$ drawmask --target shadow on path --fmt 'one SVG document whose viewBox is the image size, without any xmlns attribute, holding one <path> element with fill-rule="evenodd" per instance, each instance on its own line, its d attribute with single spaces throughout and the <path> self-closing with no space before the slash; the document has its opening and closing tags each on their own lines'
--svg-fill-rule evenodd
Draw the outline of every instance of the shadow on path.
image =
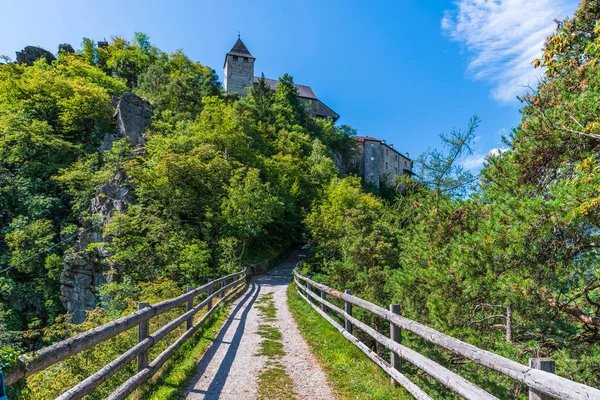
<svg viewBox="0 0 600 400">
<path fill-rule="evenodd" d="M 191 388 L 188 393 L 204 394 L 204 399 L 210 400 L 214 400 L 218 399 L 224 386 L 241 341 L 244 331 L 245 324 L 247 316 L 257 298 L 260 291 L 260 285 L 253 281 L 250 286 L 248 292 L 235 308 L 215 339 L 212 345 L 199 362 L 200 367 L 196 375 L 199 379 L 204 373 L 219 348 L 223 344 L 230 344 L 226 354 L 221 363 L 219 368 L 207 390 L 204 391 Z M 231 342 L 224 342 L 223 338 L 234 320 L 238 319 L 237 315 L 246 303 L 246 307 L 239 317 L 239 324 L 233 337 Z"/>
<path fill-rule="evenodd" d="M 198 369 L 193 379 L 194 385 L 187 390 L 188 395 L 193 394 L 207 400 L 215 400 L 220 398 L 230 373 L 242 340 L 245 331 L 248 315 L 259 295 L 263 286 L 271 287 L 288 285 L 292 277 L 292 271 L 298 261 L 306 258 L 308 254 L 308 248 L 297 250 L 286 260 L 282 262 L 275 268 L 265 274 L 253 277 L 246 292 L 232 311 L 227 321 L 223 326 L 211 346 L 198 363 Z M 219 356 L 217 354 L 222 345 L 229 345 L 219 365 L 206 390 L 193 387 L 201 381 L 213 361 L 217 361 Z M 239 321 L 238 327 L 233 327 L 234 331 L 231 341 L 225 341 L 224 339 L 232 325 L 235 321 Z"/>
</svg>

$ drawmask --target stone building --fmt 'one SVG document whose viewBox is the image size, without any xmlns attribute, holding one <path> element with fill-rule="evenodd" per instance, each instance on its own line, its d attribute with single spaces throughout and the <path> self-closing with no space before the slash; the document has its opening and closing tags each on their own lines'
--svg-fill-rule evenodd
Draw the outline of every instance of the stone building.
<svg viewBox="0 0 600 400">
<path fill-rule="evenodd" d="M 239 37 L 232 49 L 226 55 L 224 63 L 224 87 L 227 93 L 236 93 L 242 96 L 245 95 L 245 89 L 257 84 L 259 77 L 254 75 L 254 66 L 256 58 L 251 54 Z M 340 116 L 318 99 L 310 87 L 296 84 L 298 91 L 298 97 L 305 105 L 308 113 L 313 116 L 327 119 L 331 119 L 335 122 Z M 270 79 L 265 79 L 265 83 L 270 89 L 275 90 L 279 82 L 278 80 Z"/>
<path fill-rule="evenodd" d="M 358 151 L 356 155 L 352 160 L 352 164 L 357 168 L 359 174 L 363 179 L 366 184 L 373 185 L 379 189 L 381 181 L 390 187 L 393 183 L 393 179 L 396 175 L 407 174 L 412 174 L 413 161 L 408 156 L 408 154 L 404 155 L 395 149 L 392 144 L 387 145 L 386 141 L 366 136 L 355 136 L 358 143 Z"/>
</svg>

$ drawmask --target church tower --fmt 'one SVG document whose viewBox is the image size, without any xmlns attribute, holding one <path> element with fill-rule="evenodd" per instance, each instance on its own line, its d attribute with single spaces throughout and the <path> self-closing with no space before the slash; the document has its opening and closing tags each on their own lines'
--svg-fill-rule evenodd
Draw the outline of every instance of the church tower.
<svg viewBox="0 0 600 400">
<path fill-rule="evenodd" d="M 233 47 L 226 55 L 224 66 L 224 88 L 227 93 L 237 93 L 240 95 L 244 95 L 244 88 L 253 86 L 254 70 L 254 65 L 255 59 L 241 40 L 238 34 L 238 39 Z"/>
</svg>

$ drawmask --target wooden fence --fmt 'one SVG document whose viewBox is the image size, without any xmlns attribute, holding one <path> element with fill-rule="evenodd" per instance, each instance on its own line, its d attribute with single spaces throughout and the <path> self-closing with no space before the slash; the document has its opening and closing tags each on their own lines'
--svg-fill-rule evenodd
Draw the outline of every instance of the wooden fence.
<svg viewBox="0 0 600 400">
<path fill-rule="evenodd" d="M 432 360 L 401 344 L 401 329 L 406 330 L 431 343 L 497 372 L 501 373 L 528 386 L 530 399 L 600 399 L 600 390 L 560 377 L 548 371 L 549 363 L 553 372 L 552 364 L 543 359 L 533 359 L 529 367 L 448 336 L 424 325 L 401 316 L 398 305 L 390 305 L 390 311 L 352 295 L 348 291 L 342 292 L 316 282 L 300 274 L 296 268 L 294 280 L 299 294 L 322 316 L 330 323 L 347 339 L 359 348 L 373 361 L 417 399 L 432 399 L 425 392 L 401 373 L 400 357 L 422 370 L 448 388 L 467 399 L 497 399 L 486 391 Z M 384 335 L 351 315 L 353 306 L 359 307 L 390 323 L 390 338 Z M 392 355 L 389 363 L 353 335 L 353 327 L 356 327 L 390 350 Z M 328 295 L 344 302 L 344 309 L 338 307 L 326 299 Z M 344 327 L 329 315 L 332 310 L 345 319 Z"/>
<path fill-rule="evenodd" d="M 9 386 L 23 379 L 41 371 L 69 357 L 79 353 L 130 329 L 138 327 L 138 344 L 57 398 L 61 400 L 83 398 L 121 369 L 137 358 L 137 373 L 125 382 L 107 398 L 112 400 L 123 399 L 156 373 L 159 368 L 174 354 L 176 350 L 196 332 L 210 316 L 219 304 L 223 302 L 244 286 L 248 268 L 244 270 L 219 278 L 197 288 L 189 287 L 186 294 L 152 305 L 145 303 L 139 303 L 139 310 L 136 312 L 45 348 L 36 353 L 35 357 L 27 359 L 20 359 L 18 366 L 6 376 L 5 383 Z M 185 322 L 187 330 L 152 361 L 148 361 L 148 349 Z M 163 326 L 150 335 L 149 331 L 149 320 L 156 316 L 186 303 L 186 312 Z M 193 321 L 194 315 L 204 307 L 208 308 L 206 313 L 195 325 Z M 194 307 L 194 299 L 202 293 L 207 293 L 207 297 Z M 213 302 L 217 296 L 219 301 Z"/>
</svg>

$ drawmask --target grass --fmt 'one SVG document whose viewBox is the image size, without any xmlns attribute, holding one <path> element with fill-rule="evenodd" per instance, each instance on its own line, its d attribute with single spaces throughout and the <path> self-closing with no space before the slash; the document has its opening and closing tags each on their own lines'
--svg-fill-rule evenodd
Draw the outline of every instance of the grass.
<svg viewBox="0 0 600 400">
<path fill-rule="evenodd" d="M 162 400 L 182 398 L 191 378 L 195 375 L 198 363 L 216 336 L 229 315 L 228 309 L 231 301 L 226 301 L 215 309 L 213 313 L 195 334 L 179 348 L 157 375 L 159 375 L 151 380 L 148 384 L 144 386 L 131 397 L 138 399 L 143 399 Z"/>
<path fill-rule="evenodd" d="M 306 340 L 327 376 L 328 381 L 337 396 L 341 399 L 413 399 L 403 388 L 394 386 L 390 382 L 390 377 L 384 372 L 356 347 L 348 341 L 332 326 L 323 318 L 313 310 L 309 304 L 297 294 L 294 283 L 288 286 L 288 305 L 302 335 Z"/>
<path fill-rule="evenodd" d="M 260 324 L 258 328 L 258 332 L 259 336 L 265 339 L 272 340 L 276 340 L 278 341 L 282 339 L 282 335 L 278 328 L 274 327 L 274 326 L 266 324 Z"/>
<path fill-rule="evenodd" d="M 263 318 L 263 320 L 267 322 L 271 322 L 276 321 L 276 313 L 277 309 L 274 305 L 273 293 L 271 292 L 261 295 L 260 297 L 256 302 L 256 307 L 259 311 L 259 315 Z"/>
<path fill-rule="evenodd" d="M 296 398 L 293 388 L 293 383 L 279 359 L 286 354 L 283 348 L 281 331 L 275 326 L 265 323 L 261 323 L 258 328 L 257 334 L 263 339 L 260 344 L 260 349 L 254 356 L 266 356 L 267 360 L 264 367 L 259 374 L 258 379 L 258 399 L 263 400 L 291 400 Z M 274 303 L 273 294 L 272 292 L 260 296 L 256 303 L 255 307 L 259 310 L 259 315 L 264 322 L 273 322 L 277 320 L 276 312 L 277 310 Z"/>
<path fill-rule="evenodd" d="M 265 324 L 261 324 L 257 333 L 260 337 L 264 339 L 260 344 L 261 348 L 255 355 L 260 356 L 266 356 L 272 358 L 277 356 L 281 356 L 285 355 L 285 351 L 283 349 L 283 345 L 281 341 L 282 335 L 279 329 L 273 326 Z"/>
<path fill-rule="evenodd" d="M 293 391 L 293 382 L 285 370 L 285 368 L 279 361 L 267 361 L 265 369 L 259 374 L 258 381 L 258 399 L 263 400 L 287 400 L 294 399 L 295 395 Z"/>
</svg>

